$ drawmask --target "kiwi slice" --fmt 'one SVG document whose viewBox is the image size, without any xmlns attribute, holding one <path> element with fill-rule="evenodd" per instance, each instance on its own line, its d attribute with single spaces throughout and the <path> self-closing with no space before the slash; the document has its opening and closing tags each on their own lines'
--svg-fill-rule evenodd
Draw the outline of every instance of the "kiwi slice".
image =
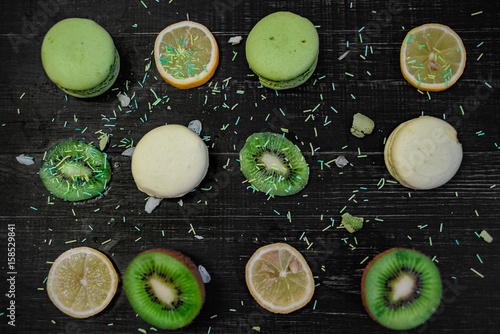
<svg viewBox="0 0 500 334">
<path fill-rule="evenodd" d="M 392 329 L 403 330 L 413 328 L 425 322 L 435 311 L 440 303 L 442 292 L 442 285 L 439 272 L 433 261 L 423 254 L 412 249 L 392 248 L 378 255 L 368 264 L 364 271 L 361 286 L 361 294 L 364 306 L 371 317 L 382 325 Z"/>
<path fill-rule="evenodd" d="M 39 174 L 46 188 L 54 195 L 60 198 L 70 201 L 77 201 L 89 199 L 103 194 L 111 178 L 111 167 L 106 158 L 105 154 L 89 144 L 76 140 L 65 140 L 54 145 L 46 151 L 42 163 Z"/>
<path fill-rule="evenodd" d="M 139 254 L 127 267 L 124 277 L 124 288 L 129 301 L 135 312 L 152 325 L 164 329 L 176 329 L 188 325 L 198 314 L 204 302 L 205 294 L 204 284 L 201 276 L 195 264 L 187 257 L 177 251 L 164 249 L 154 249 Z"/>
<path fill-rule="evenodd" d="M 255 190 L 274 196 L 284 196 L 296 194 L 307 185 L 309 176 L 309 169 L 306 161 L 299 148 L 282 135 L 276 133 L 265 132 L 261 133 L 256 133 L 248 137 L 244 146 L 240 152 L 240 167 L 242 172 Z"/>
</svg>

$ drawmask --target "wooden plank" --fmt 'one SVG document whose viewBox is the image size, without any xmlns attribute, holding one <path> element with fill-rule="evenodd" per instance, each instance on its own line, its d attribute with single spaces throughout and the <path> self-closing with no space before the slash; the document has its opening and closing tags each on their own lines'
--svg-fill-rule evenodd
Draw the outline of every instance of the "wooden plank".
<svg viewBox="0 0 500 334">
<path fill-rule="evenodd" d="M 498 245 L 500 210 L 499 202 L 500 176 L 500 115 L 497 110 L 499 81 L 498 2 L 482 1 L 454 4 L 444 1 L 315 1 L 311 2 L 159 0 L 127 1 L 71 1 L 53 0 L 45 2 L 19 1 L 1 2 L 0 63 L 0 104 L 0 254 L 2 270 L 7 277 L 7 235 L 9 224 L 15 224 L 16 252 L 16 329 L 8 325 L 7 298 L 1 299 L 1 333 L 104 333 L 155 332 L 130 307 L 121 283 L 111 306 L 97 316 L 84 320 L 67 317 L 53 306 L 43 288 L 52 261 L 66 249 L 82 245 L 94 247 L 110 256 L 122 280 L 127 264 L 141 251 L 157 247 L 175 248 L 208 269 L 213 280 L 206 285 L 207 300 L 200 314 L 185 331 L 191 333 L 266 333 L 387 332 L 369 318 L 361 303 L 360 280 L 367 260 L 392 246 L 417 249 L 435 260 L 442 276 L 444 293 L 440 308 L 430 321 L 411 332 L 420 333 L 494 333 L 500 300 L 496 280 L 500 249 Z M 121 155 L 130 142 L 137 143 L 146 132 L 165 123 L 186 124 L 195 118 L 202 121 L 210 153 L 210 171 L 196 191 L 179 199 L 166 199 L 151 215 L 144 211 L 145 197 L 133 183 L 129 158 Z M 122 69 L 113 90 L 88 101 L 67 97 L 45 76 L 40 59 L 40 48 L 45 32 L 60 19 L 77 16 L 94 19 L 110 32 L 120 53 Z M 232 36 L 247 36 L 253 25 L 262 17 L 277 10 L 290 10 L 309 18 L 318 27 L 321 49 L 318 66 L 311 80 L 296 89 L 277 92 L 260 87 L 246 62 L 244 43 L 232 46 L 226 42 Z M 384 140 L 398 124 L 423 113 L 448 120 L 456 129 L 464 150 L 464 161 L 456 176 L 447 185 L 431 191 L 412 191 L 394 183 L 385 166 L 383 154 Z M 318 285 L 312 301 L 303 309 L 289 315 L 275 315 L 264 310 L 250 297 L 243 273 L 247 260 L 258 247 L 275 242 L 288 242 L 302 252 L 309 263 Z M 100 131 L 112 135 L 107 152 L 114 175 L 106 195 L 83 203 L 69 203 L 49 195 L 37 174 L 44 152 L 57 141 L 71 138 L 97 143 Z M 409 29 L 431 21 L 449 25 L 461 35 L 468 53 L 467 68 L 455 87 L 440 93 L 420 94 L 405 81 L 399 70 L 399 45 Z M 186 19 L 186 15 L 212 29 L 220 48 L 220 64 L 211 84 L 187 91 L 177 90 L 162 81 L 150 59 L 156 34 L 169 24 Z M 259 131 L 281 132 L 282 127 L 290 132 L 287 136 L 301 148 L 310 166 L 310 183 L 299 195 L 270 199 L 263 194 L 252 193 L 239 169 L 238 154 L 249 134 Z M 352 115 L 359 111 L 373 118 L 377 126 L 373 134 L 360 140 L 349 134 Z M 365 228 L 353 235 L 338 227 L 342 211 L 365 217 Z M 120 109 L 116 96 L 122 90 L 135 95 L 138 105 Z M 343 155 L 353 164 L 342 169 L 324 163 Z M 21 153 L 33 157 L 35 165 L 23 166 L 14 158 Z M 490 245 L 475 235 L 485 228 L 495 239 Z M 0 284 L 2 292 L 10 290 L 5 279 Z M 156 95 L 165 99 L 151 108 Z M 347 49 L 351 51 L 342 61 L 337 60 Z"/>
</svg>

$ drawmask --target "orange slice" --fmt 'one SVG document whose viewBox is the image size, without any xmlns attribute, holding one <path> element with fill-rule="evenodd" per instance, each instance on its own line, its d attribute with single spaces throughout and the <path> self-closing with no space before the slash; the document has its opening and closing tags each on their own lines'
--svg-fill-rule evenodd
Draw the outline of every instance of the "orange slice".
<svg viewBox="0 0 500 334">
<path fill-rule="evenodd" d="M 251 294 L 260 305 L 271 312 L 278 313 L 289 313 L 299 309 L 306 305 L 311 299 L 313 295 L 315 286 L 311 270 L 303 256 L 294 248 L 288 244 L 280 243 L 276 243 L 259 248 L 252 256 L 249 260 L 246 266 L 246 282 Z"/>
<path fill-rule="evenodd" d="M 442 91 L 452 86 L 459 78 L 462 74 L 464 70 L 466 62 L 466 53 L 465 48 L 461 39 L 452 29 L 444 25 L 432 23 L 423 25 L 412 29 L 406 36 L 402 44 L 400 54 L 400 64 L 402 73 L 405 79 L 412 85 L 420 90 L 429 91 Z"/>
<path fill-rule="evenodd" d="M 65 252 L 58 257 L 53 264 L 50 270 L 47 281 L 47 290 L 49 297 L 56 307 L 66 314 L 76 318 L 87 318 L 100 312 L 109 304 L 116 292 L 118 283 L 118 276 L 111 261 L 102 253 L 94 249 L 86 247 L 78 247 Z"/>
<path fill-rule="evenodd" d="M 213 75 L 217 67 L 219 59 L 219 54 L 217 42 L 212 34 L 204 25 L 190 21 L 183 21 L 167 27 L 157 36 L 154 49 L 155 62 L 158 70 L 163 79 L 175 87 L 182 89 L 187 89 L 200 86 L 207 82 Z"/>
</svg>

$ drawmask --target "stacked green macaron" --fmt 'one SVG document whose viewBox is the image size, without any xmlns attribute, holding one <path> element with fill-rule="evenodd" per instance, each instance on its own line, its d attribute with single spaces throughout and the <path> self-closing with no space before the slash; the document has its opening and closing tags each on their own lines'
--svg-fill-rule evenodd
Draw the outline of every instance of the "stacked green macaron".
<svg viewBox="0 0 500 334">
<path fill-rule="evenodd" d="M 257 74 L 262 85 L 274 89 L 286 89 L 296 87 L 308 80 L 316 68 L 319 51 L 319 38 L 315 27 L 308 19 L 293 13 L 281 11 L 273 13 L 260 20 L 252 29 L 246 41 L 246 58 L 252 70 Z"/>
<path fill-rule="evenodd" d="M 110 88 L 117 78 L 120 66 L 119 56 L 112 39 L 108 32 L 92 20 L 77 18 L 69 18 L 56 23 L 48 32 L 43 41 L 41 53 L 43 66 L 50 79 L 66 93 L 80 98 L 92 97 L 102 94 Z"/>
</svg>

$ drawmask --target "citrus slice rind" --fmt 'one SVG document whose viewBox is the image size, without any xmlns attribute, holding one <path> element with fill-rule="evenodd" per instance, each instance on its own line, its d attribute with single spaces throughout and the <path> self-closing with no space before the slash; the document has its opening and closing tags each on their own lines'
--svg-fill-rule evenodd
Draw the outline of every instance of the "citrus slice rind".
<svg viewBox="0 0 500 334">
<path fill-rule="evenodd" d="M 306 305 L 311 299 L 314 293 L 314 281 L 311 270 L 303 256 L 294 248 L 287 244 L 281 243 L 276 243 L 259 248 L 251 257 L 246 266 L 246 282 L 251 294 L 260 305 L 271 312 L 278 313 L 289 313 L 299 309 Z"/>
<path fill-rule="evenodd" d="M 118 276 L 111 261 L 102 253 L 91 248 L 85 247 L 78 247 L 67 251 L 60 255 L 53 264 L 49 272 L 47 283 L 47 290 L 49 297 L 56 307 L 66 314 L 76 318 L 86 318 L 101 312 L 110 302 L 116 293 L 118 282 Z"/>
<path fill-rule="evenodd" d="M 160 74 L 165 81 L 178 88 L 183 89 L 193 88 L 204 84 L 212 77 L 218 64 L 219 58 L 219 54 L 217 42 L 212 34 L 205 26 L 195 22 L 189 21 L 183 21 L 167 27 L 157 36 L 154 49 L 155 63 Z"/>
<path fill-rule="evenodd" d="M 461 39 L 452 29 L 444 25 L 432 23 L 423 25 L 412 29 L 406 36 L 402 44 L 400 54 L 400 64 L 402 73 L 405 79 L 412 85 L 418 89 L 426 91 L 441 91 L 450 87 L 457 81 L 464 71 L 466 60 L 466 53 L 465 48 Z"/>
</svg>

